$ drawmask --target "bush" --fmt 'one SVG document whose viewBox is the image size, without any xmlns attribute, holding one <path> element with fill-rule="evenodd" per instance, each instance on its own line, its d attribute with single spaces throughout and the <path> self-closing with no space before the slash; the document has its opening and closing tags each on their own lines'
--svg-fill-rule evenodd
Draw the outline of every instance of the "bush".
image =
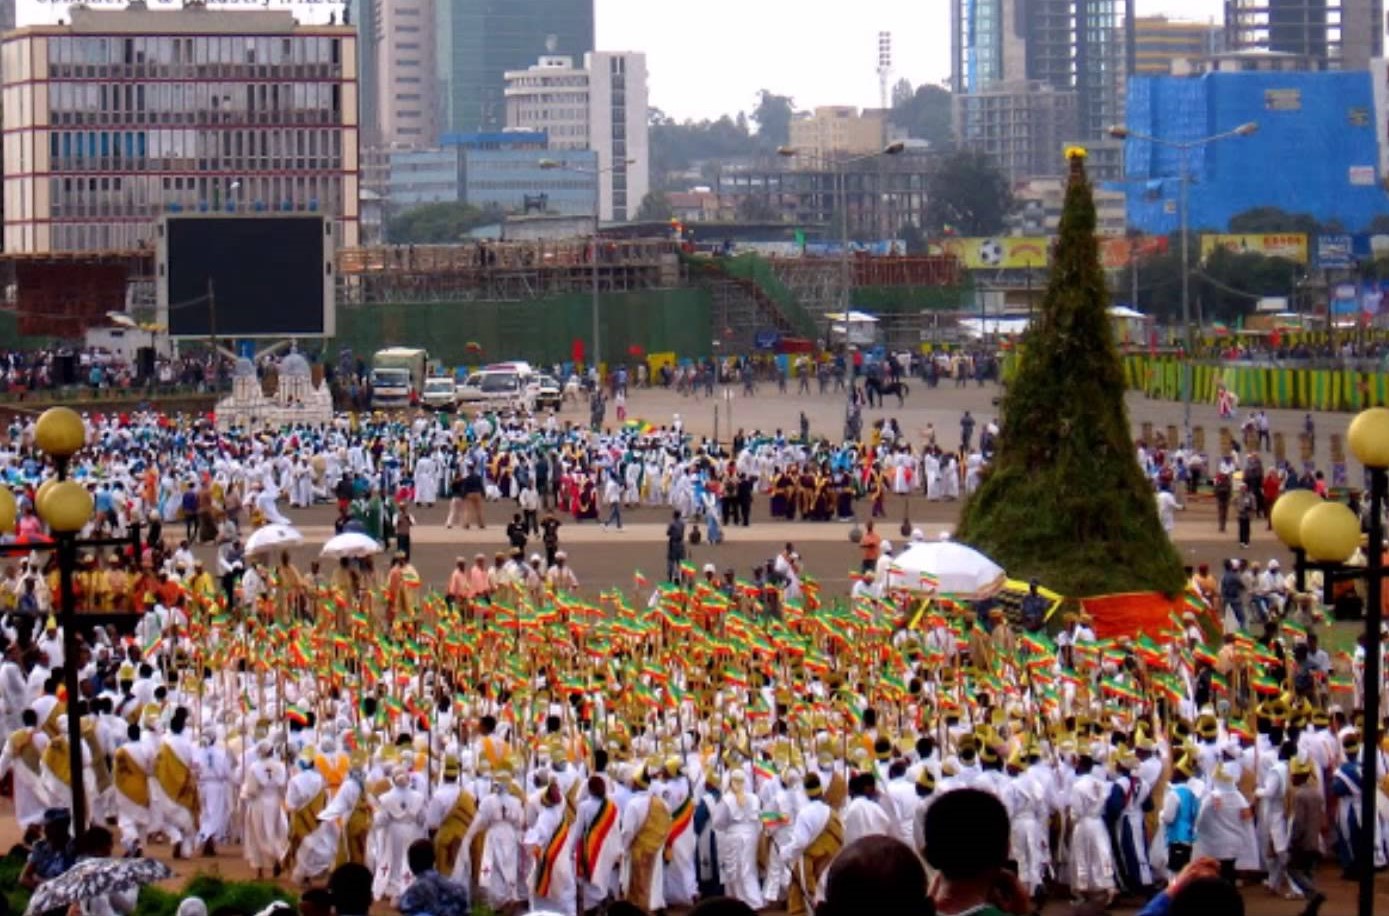
<svg viewBox="0 0 1389 916">
<path fill-rule="evenodd" d="M 252 916 L 279 900 L 294 905 L 298 900 L 294 894 L 273 883 L 260 881 L 227 881 L 211 875 L 196 875 L 178 892 L 171 892 L 155 887 L 146 887 L 141 893 L 134 916 L 175 916 L 179 905 L 185 898 L 196 897 L 203 899 L 210 914 L 224 907 Z"/>
</svg>

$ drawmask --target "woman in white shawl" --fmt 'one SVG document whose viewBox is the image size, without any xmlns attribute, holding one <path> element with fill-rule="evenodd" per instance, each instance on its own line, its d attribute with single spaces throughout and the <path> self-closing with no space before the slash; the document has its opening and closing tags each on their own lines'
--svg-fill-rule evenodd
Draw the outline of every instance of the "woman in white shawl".
<svg viewBox="0 0 1389 916">
<path fill-rule="evenodd" d="M 337 862 L 343 825 L 355 810 L 363 789 L 363 778 L 360 771 L 353 770 L 319 815 L 319 824 L 302 842 L 295 857 L 292 880 L 300 884 L 306 884 L 323 878 L 329 874 Z"/>
<path fill-rule="evenodd" d="M 483 901 L 494 909 L 500 910 L 524 901 L 526 896 L 520 880 L 519 852 L 524 813 L 520 800 L 513 794 L 510 770 L 500 769 L 494 775 L 491 794 L 480 802 L 477 813 L 462 844 L 462 850 L 466 853 L 476 835 L 484 833 L 479 872 L 479 892 Z M 470 874 L 467 854 L 459 854 L 454 879 Z"/>
<path fill-rule="evenodd" d="M 576 900 L 573 845 L 575 834 L 567 815 L 563 794 L 557 782 L 550 782 L 540 795 L 540 803 L 532 826 L 526 831 L 523 841 L 530 863 L 529 898 L 531 910 L 564 913 L 574 912 Z"/>
<path fill-rule="evenodd" d="M 408 849 L 411 844 L 424 836 L 423 826 L 425 803 L 425 796 L 411 787 L 411 772 L 405 765 L 397 767 L 392 777 L 392 788 L 379 798 L 374 822 L 375 842 L 375 877 L 373 883 L 373 895 L 378 900 L 389 900 L 394 903 L 409 885 L 411 874 L 408 862 Z"/>
<path fill-rule="evenodd" d="M 736 768 L 730 773 L 728 791 L 721 797 L 714 819 L 714 827 L 723 841 L 719 857 L 724 886 L 727 894 L 740 900 L 755 910 L 762 908 L 764 901 L 758 876 L 757 853 L 761 828 L 760 805 L 756 796 L 746 790 L 746 771 Z"/>
<path fill-rule="evenodd" d="M 198 828 L 198 841 L 207 856 L 215 855 L 214 846 L 216 842 L 227 842 L 230 838 L 231 816 L 233 808 L 233 784 L 235 780 L 233 761 L 225 748 L 214 740 L 214 735 L 209 732 L 202 735 L 199 765 L 199 790 L 200 812 Z"/>
<path fill-rule="evenodd" d="M 288 849 L 288 824 L 283 802 L 287 776 L 284 764 L 273 757 L 273 747 L 269 741 L 261 741 L 256 748 L 257 758 L 247 769 L 242 789 L 242 799 L 245 805 L 245 835 L 243 839 L 243 852 L 250 866 L 256 869 L 258 878 L 263 878 L 265 869 L 278 869 Z"/>
</svg>

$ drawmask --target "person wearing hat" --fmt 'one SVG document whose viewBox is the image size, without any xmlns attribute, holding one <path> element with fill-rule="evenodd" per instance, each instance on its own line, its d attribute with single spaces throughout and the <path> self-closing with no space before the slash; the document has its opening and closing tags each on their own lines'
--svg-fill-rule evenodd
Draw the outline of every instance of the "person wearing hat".
<svg viewBox="0 0 1389 916">
<path fill-rule="evenodd" d="M 665 909 L 664 882 L 664 849 L 671 825 L 671 815 L 662 797 L 652 791 L 645 767 L 641 765 L 632 779 L 632 794 L 621 814 L 621 834 L 626 853 L 622 892 L 623 899 L 651 912 Z"/>
<path fill-rule="evenodd" d="M 18 879 L 19 886 L 30 891 L 36 890 L 45 882 L 59 877 L 75 864 L 76 856 L 71 834 L 71 814 L 67 808 L 49 808 L 44 811 L 41 821 L 43 837 L 34 843 Z"/>
<path fill-rule="evenodd" d="M 1325 822 L 1325 795 L 1314 776 L 1314 765 L 1300 754 L 1291 759 L 1289 766 L 1290 792 L 1288 799 L 1289 840 L 1287 877 L 1295 889 L 1309 899 L 1309 903 L 1313 908 L 1326 899 L 1315 882 L 1315 874 L 1322 855 L 1322 829 Z"/>
<path fill-rule="evenodd" d="M 1121 887 L 1128 893 L 1143 897 L 1147 896 L 1153 880 L 1148 854 L 1148 845 L 1144 837 L 1144 808 L 1152 788 L 1144 784 L 1137 774 L 1140 762 L 1133 752 L 1125 748 L 1112 758 L 1116 773 L 1109 787 L 1109 796 L 1106 802 L 1106 820 L 1110 823 L 1115 840 L 1117 875 Z"/>
<path fill-rule="evenodd" d="M 12 781 L 16 820 L 22 829 L 42 823 L 47 804 L 47 798 L 42 784 L 41 761 L 50 739 L 39 726 L 39 717 L 33 708 L 24 708 L 18 717 L 17 727 L 6 736 L 3 752 L 0 752 L 0 779 L 12 774 Z M 12 643 L 6 654 L 18 655 L 18 646 Z"/>
<path fill-rule="evenodd" d="M 1335 849 L 1343 869 L 1348 876 L 1359 874 L 1359 869 L 1367 867 L 1367 863 L 1358 861 L 1359 836 L 1363 826 L 1360 820 L 1361 798 L 1363 778 L 1361 737 L 1359 731 L 1349 726 L 1341 733 L 1341 746 L 1343 761 L 1335 771 L 1330 785 L 1336 801 L 1335 824 Z M 1383 867 L 1385 854 L 1383 842 L 1374 844 L 1375 856 L 1373 867 Z M 1377 824 L 1370 827 L 1379 832 Z"/>
<path fill-rule="evenodd" d="M 1258 856 L 1252 821 L 1253 813 L 1248 802 L 1238 788 L 1236 771 L 1223 762 L 1217 764 L 1211 778 L 1211 785 L 1201 804 L 1196 823 L 1196 842 L 1194 851 L 1197 856 L 1209 856 L 1221 862 L 1221 877 L 1233 883 L 1236 878 L 1237 863 L 1242 860 L 1249 862 L 1252 868 L 1257 862 Z"/>
<path fill-rule="evenodd" d="M 572 568 L 568 565 L 566 552 L 560 550 L 555 552 L 554 562 L 546 572 L 545 581 L 550 591 L 555 593 L 564 592 L 575 592 L 579 587 L 579 582 Z"/>
<path fill-rule="evenodd" d="M 1109 796 L 1104 780 L 1094 772 L 1095 760 L 1087 750 L 1076 759 L 1076 777 L 1070 792 L 1070 811 L 1073 827 L 1071 840 L 1069 885 L 1073 896 L 1080 900 L 1096 899 L 1107 904 L 1113 899 L 1116 889 L 1115 867 L 1110 839 L 1103 820 L 1106 802 Z"/>
<path fill-rule="evenodd" d="M 1167 851 L 1166 869 L 1169 875 L 1178 875 L 1191 860 L 1195 837 L 1196 820 L 1200 809 L 1200 801 L 1190 782 L 1196 771 L 1195 761 L 1188 755 L 1184 755 L 1172 765 L 1169 787 L 1163 798 L 1160 820 Z"/>
<path fill-rule="evenodd" d="M 497 910 L 502 910 L 524 901 L 527 895 L 519 875 L 519 857 L 524 817 L 522 802 L 514 785 L 510 761 L 504 760 L 492 766 L 488 794 L 479 801 L 477 813 L 462 842 L 461 849 L 474 850 L 473 842 L 476 837 L 483 838 L 477 860 L 473 865 L 478 875 L 477 887 L 482 902 Z M 455 864 L 453 880 L 463 881 L 462 865 L 470 857 L 460 854 Z"/>
<path fill-rule="evenodd" d="M 782 856 L 783 862 L 796 873 L 789 888 L 787 908 L 788 916 L 808 916 L 813 912 L 815 899 L 831 862 L 844 846 L 844 827 L 839 815 L 823 800 L 824 790 L 819 773 L 812 772 L 807 775 L 804 782 L 807 801 L 798 813 L 793 827 L 791 843 L 776 851 Z"/>
<path fill-rule="evenodd" d="M 1290 762 L 1296 754 L 1296 746 L 1291 742 L 1285 742 L 1278 748 L 1277 761 L 1264 769 L 1255 795 L 1258 800 L 1258 814 L 1257 835 L 1267 872 L 1266 886 L 1274 893 L 1289 897 L 1300 897 L 1287 873 L 1290 837 L 1288 816 L 1290 785 Z"/>
</svg>

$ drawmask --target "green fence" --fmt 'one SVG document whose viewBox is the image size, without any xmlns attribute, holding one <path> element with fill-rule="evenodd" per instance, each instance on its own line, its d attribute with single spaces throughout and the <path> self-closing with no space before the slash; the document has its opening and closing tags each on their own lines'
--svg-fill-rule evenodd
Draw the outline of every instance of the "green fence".
<svg viewBox="0 0 1389 916">
<path fill-rule="evenodd" d="M 337 335 L 329 350 L 348 345 L 359 357 L 389 346 L 423 347 L 446 365 L 523 358 L 541 365 L 571 360 L 576 339 L 582 341 L 587 355 L 592 346 L 592 300 L 588 294 L 575 293 L 534 300 L 379 304 L 337 307 Z M 600 299 L 601 357 L 607 362 L 631 359 L 637 350 L 642 354 L 674 353 L 682 357 L 707 357 L 712 340 L 711 295 L 694 288 L 603 294 Z M 468 345 L 479 345 L 480 353 Z"/>
<path fill-rule="evenodd" d="M 1192 368 L 1192 399 L 1197 402 L 1214 403 L 1222 386 L 1236 394 L 1241 406 L 1331 411 L 1358 411 L 1367 407 L 1389 405 L 1389 376 L 1382 372 L 1329 369 L 1303 369 L 1284 367 L 1243 366 L 1236 364 L 1197 363 Z M 1178 359 L 1131 355 L 1124 359 L 1127 386 L 1153 398 L 1176 400 L 1182 397 L 1182 366 Z"/>
<path fill-rule="evenodd" d="M 904 312 L 943 311 L 964 311 L 973 305 L 972 288 L 962 286 L 904 286 L 900 287 L 882 286 L 868 286 L 855 288 L 851 292 L 851 304 L 854 309 L 877 315 Z"/>
</svg>

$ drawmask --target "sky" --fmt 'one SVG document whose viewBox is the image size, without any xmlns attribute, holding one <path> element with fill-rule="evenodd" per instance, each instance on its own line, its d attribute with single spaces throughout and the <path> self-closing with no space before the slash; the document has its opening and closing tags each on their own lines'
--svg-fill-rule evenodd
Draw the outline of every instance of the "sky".
<svg viewBox="0 0 1389 916">
<path fill-rule="evenodd" d="M 764 88 L 793 97 L 798 108 L 840 104 L 865 107 L 878 105 L 877 32 L 892 32 L 893 82 L 903 77 L 915 84 L 943 82 L 949 75 L 949 0 L 702 0 L 684 5 L 671 0 L 597 0 L 597 48 L 647 52 L 651 105 L 680 120 L 709 118 L 753 109 L 757 92 Z M 1137 0 L 1137 14 L 1219 21 L 1222 0 Z"/>
</svg>

